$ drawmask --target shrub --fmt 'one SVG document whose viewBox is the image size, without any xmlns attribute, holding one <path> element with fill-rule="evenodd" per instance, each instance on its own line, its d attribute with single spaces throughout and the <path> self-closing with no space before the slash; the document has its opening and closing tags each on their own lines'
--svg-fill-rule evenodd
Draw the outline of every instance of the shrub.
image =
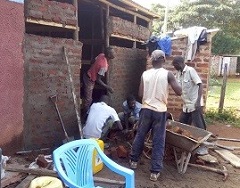
<svg viewBox="0 0 240 188">
<path fill-rule="evenodd" d="M 218 109 L 212 109 L 214 108 L 207 110 L 205 114 L 206 120 L 207 123 L 211 123 L 218 122 L 231 124 L 237 127 L 240 127 L 240 118 L 239 116 L 236 108 L 229 108 L 225 109 L 221 112 L 218 112 Z"/>
</svg>

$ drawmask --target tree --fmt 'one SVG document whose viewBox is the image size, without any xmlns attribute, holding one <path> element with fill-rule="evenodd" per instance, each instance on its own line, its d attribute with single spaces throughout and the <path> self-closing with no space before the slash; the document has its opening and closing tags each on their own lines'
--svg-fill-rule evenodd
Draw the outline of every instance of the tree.
<svg viewBox="0 0 240 188">
<path fill-rule="evenodd" d="M 195 1 L 183 0 L 180 5 L 176 7 L 169 12 L 169 19 L 168 27 L 171 31 L 180 28 L 185 28 L 195 26 L 203 26 L 209 29 L 212 28 L 219 28 L 220 30 L 213 39 L 212 53 L 217 54 L 224 54 L 228 53 L 235 54 L 240 53 L 240 17 L 240 0 L 197 0 Z M 158 5 L 153 6 L 153 10 L 159 7 L 158 12 L 162 12 L 162 8 Z"/>
</svg>

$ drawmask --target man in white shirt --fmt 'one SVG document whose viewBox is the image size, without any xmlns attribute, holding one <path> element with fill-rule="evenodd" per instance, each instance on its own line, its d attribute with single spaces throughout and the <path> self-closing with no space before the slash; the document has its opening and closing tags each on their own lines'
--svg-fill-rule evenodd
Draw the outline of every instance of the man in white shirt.
<svg viewBox="0 0 240 188">
<path fill-rule="evenodd" d="M 100 102 L 94 103 L 91 105 L 87 119 L 85 127 L 83 128 L 83 132 L 84 138 L 93 138 L 105 140 L 110 130 L 111 129 L 116 127 L 121 130 L 123 129 L 122 125 L 117 113 L 113 108 L 108 105 L 109 103 L 109 98 L 107 95 L 103 95 L 100 100 Z"/>
<path fill-rule="evenodd" d="M 182 124 L 183 123 L 191 125 L 193 123 L 196 127 L 204 129 L 206 129 L 206 124 L 203 115 L 202 107 L 203 105 L 202 91 L 203 89 L 202 82 L 196 71 L 193 67 L 187 66 L 184 62 L 184 58 L 180 56 L 178 56 L 173 59 L 172 64 L 177 71 L 178 71 L 176 77 L 182 88 L 183 112 L 182 110 L 179 120 Z"/>
</svg>

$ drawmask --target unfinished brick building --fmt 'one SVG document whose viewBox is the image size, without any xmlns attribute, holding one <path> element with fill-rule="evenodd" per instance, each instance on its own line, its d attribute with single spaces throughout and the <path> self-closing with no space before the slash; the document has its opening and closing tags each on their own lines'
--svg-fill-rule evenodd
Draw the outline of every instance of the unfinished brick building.
<svg viewBox="0 0 240 188">
<path fill-rule="evenodd" d="M 54 106 L 49 97 L 54 95 L 58 95 L 58 106 L 68 133 L 71 136 L 79 137 L 78 125 L 77 121 L 68 73 L 67 65 L 63 51 L 63 47 L 67 48 L 68 59 L 74 74 L 73 78 L 77 95 L 78 104 L 82 103 L 81 98 L 82 82 L 81 75 L 90 67 L 92 60 L 107 46 L 111 46 L 115 49 L 117 57 L 110 62 L 110 69 L 107 76 L 107 81 L 113 88 L 115 92 L 111 95 L 113 107 L 120 112 L 122 102 L 128 94 L 132 93 L 137 96 L 141 73 L 150 65 L 146 65 L 146 57 L 147 53 L 142 42 L 147 40 L 150 35 L 151 20 L 159 16 L 128 0 L 61 0 L 57 1 L 45 0 L 26 0 L 24 3 L 24 9 L 25 29 L 21 11 L 17 12 L 22 22 L 18 22 L 18 30 L 15 35 L 6 32 L 6 36 L 15 36 L 20 39 L 14 42 L 22 44 L 17 47 L 16 53 L 23 50 L 23 54 L 19 54 L 19 58 L 18 63 L 22 59 L 23 64 L 16 66 L 18 73 L 13 68 L 11 70 L 12 79 L 5 85 L 9 94 L 14 90 L 14 95 L 7 95 L 0 94 L 1 97 L 5 97 L 3 101 L 10 101 L 4 106 L 10 106 L 9 111 L 17 110 L 18 114 L 17 118 L 12 118 L 4 114 L 0 114 L 0 120 L 5 123 L 0 125 L 6 136 L 0 139 L 1 147 L 6 151 L 9 149 L 13 152 L 17 150 L 39 149 L 41 148 L 59 146 L 64 138 L 64 134 Z M 211 51 L 211 42 L 212 34 L 210 30 L 208 33 L 208 42 L 200 47 L 200 51 L 191 65 L 197 69 L 204 83 L 204 99 L 206 100 L 209 72 L 209 66 Z M 187 47 L 187 37 L 172 39 L 172 56 L 167 59 L 166 68 L 173 70 L 170 62 L 175 55 L 184 55 Z M 168 108 L 172 112 L 176 118 L 181 110 L 181 98 L 170 95 Z M 94 100 L 97 100 L 100 95 L 107 92 L 98 85 L 94 92 Z M 16 61 L 11 59 L 13 56 L 8 54 L 5 69 L 9 70 L 9 64 Z M 13 16 L 5 19 L 14 21 Z M 21 7 L 23 12 L 23 5 L 18 5 L 17 10 Z M 14 76 L 18 78 L 16 87 Z M 9 3 L 5 3 L 4 6 L 8 7 Z M 10 31 L 13 27 L 5 29 Z M 15 89 L 20 94 L 16 95 Z M 15 147 L 9 148 L 10 145 Z"/>
<path fill-rule="evenodd" d="M 78 103 L 82 103 L 80 93 L 82 84 L 81 77 L 83 72 L 89 68 L 93 59 L 108 46 L 113 47 L 116 52 L 117 57 L 110 62 L 110 68 L 107 78 L 107 82 L 112 86 L 115 91 L 112 97 L 112 104 L 117 110 L 121 110 L 121 103 L 129 93 L 137 94 L 141 73 L 145 70 L 146 64 L 146 54 L 145 47 L 141 44 L 148 39 L 150 35 L 151 20 L 159 16 L 132 2 L 125 0 L 93 0 L 89 1 L 85 0 L 62 0 L 58 1 L 42 0 L 27 0 L 24 5 L 25 9 L 26 29 L 24 49 L 25 64 L 24 91 L 24 145 L 26 149 L 49 147 L 54 144 L 59 145 L 64 137 L 62 129 L 53 105 L 49 100 L 49 96 L 58 94 L 58 106 L 68 133 L 69 135 L 79 136 L 77 121 L 70 84 L 67 72 L 67 66 L 63 52 L 63 46 L 65 46 L 68 52 L 68 58 L 74 73 L 74 82 L 77 93 Z M 97 100 L 100 95 L 107 92 L 98 85 L 94 92 L 94 100 Z"/>
</svg>

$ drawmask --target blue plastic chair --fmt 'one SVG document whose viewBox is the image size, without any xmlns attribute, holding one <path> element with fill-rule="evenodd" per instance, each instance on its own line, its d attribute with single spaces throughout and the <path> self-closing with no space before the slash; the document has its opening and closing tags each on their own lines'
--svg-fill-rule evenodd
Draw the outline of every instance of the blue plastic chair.
<svg viewBox="0 0 240 188">
<path fill-rule="evenodd" d="M 82 140 L 77 140 L 69 142 L 61 146 L 53 151 L 53 159 L 56 170 L 59 176 L 64 183 L 71 188 L 95 188 L 94 184 L 92 166 L 93 153 L 95 149 L 102 161 L 109 169 L 118 174 L 125 177 L 125 182 L 126 188 L 134 188 L 135 186 L 134 171 L 120 165 L 108 158 L 105 154 L 101 149 L 96 140 L 92 139 L 80 139 Z"/>
</svg>

